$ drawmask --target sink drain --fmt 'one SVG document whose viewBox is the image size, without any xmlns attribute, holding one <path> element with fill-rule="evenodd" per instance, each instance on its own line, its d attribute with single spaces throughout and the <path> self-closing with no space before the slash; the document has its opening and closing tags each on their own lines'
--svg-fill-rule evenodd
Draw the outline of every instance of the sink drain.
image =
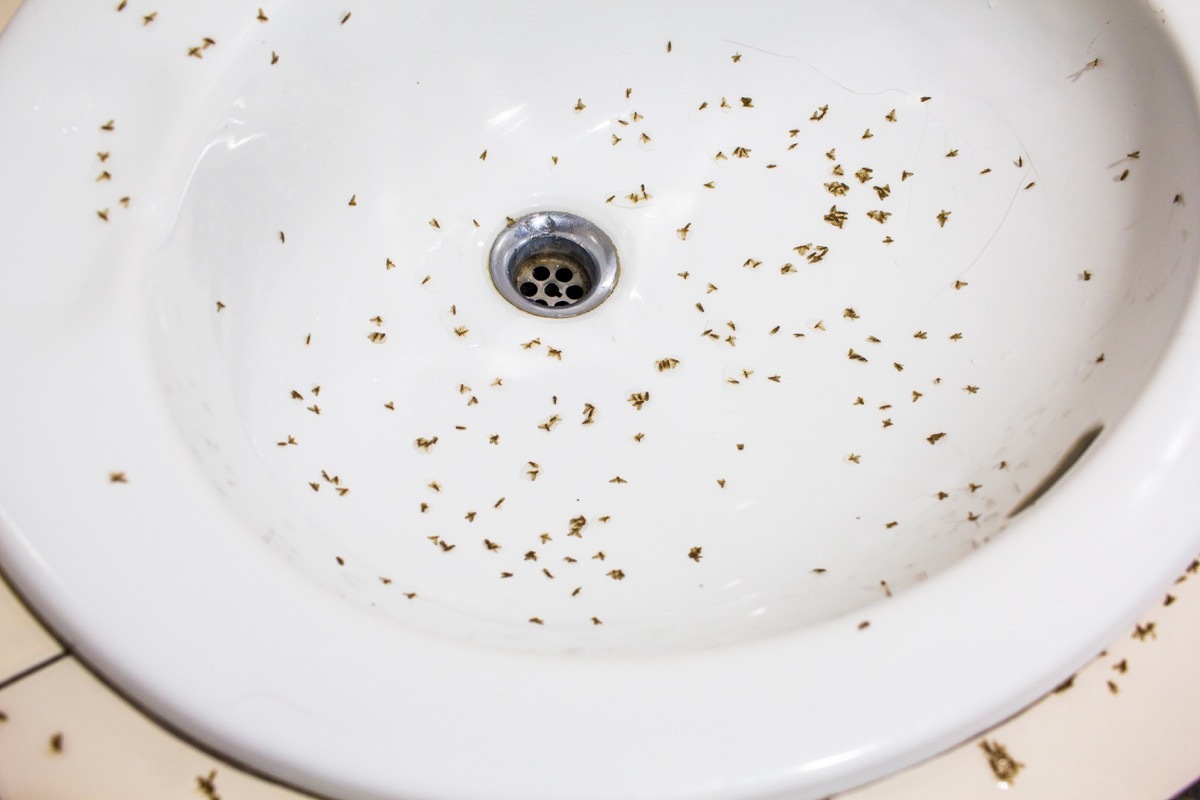
<svg viewBox="0 0 1200 800">
<path fill-rule="evenodd" d="M 572 317 L 592 310 L 605 300 L 616 285 L 619 267 L 615 246 L 603 231 L 586 219 L 564 212 L 538 212 L 520 217 L 495 239 L 489 259 L 491 278 L 502 295 L 516 307 L 533 314 L 546 317 Z"/>
</svg>

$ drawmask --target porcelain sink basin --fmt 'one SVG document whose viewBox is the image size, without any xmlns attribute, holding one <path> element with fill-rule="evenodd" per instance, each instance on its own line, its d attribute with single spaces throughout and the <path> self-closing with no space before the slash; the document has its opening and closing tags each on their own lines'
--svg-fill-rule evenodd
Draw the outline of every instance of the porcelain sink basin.
<svg viewBox="0 0 1200 800">
<path fill-rule="evenodd" d="M 274 778 L 324 796 L 364 798 L 823 797 L 911 764 L 988 727 L 1053 688 L 1118 632 L 1200 547 L 1198 485 L 1200 124 L 1195 83 L 1200 12 L 1183 0 L 1082 2 L 442 4 L 209 3 L 159 9 L 138 0 L 71 9 L 31 0 L 0 40 L 0 381 L 0 563 L 7 577 L 69 646 L 138 706 L 200 744 Z"/>
</svg>

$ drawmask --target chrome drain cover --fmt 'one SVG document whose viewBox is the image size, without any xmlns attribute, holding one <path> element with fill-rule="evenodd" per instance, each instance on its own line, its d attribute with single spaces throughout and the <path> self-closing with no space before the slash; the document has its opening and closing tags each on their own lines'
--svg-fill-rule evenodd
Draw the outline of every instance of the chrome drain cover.
<svg viewBox="0 0 1200 800">
<path fill-rule="evenodd" d="M 523 216 L 507 227 L 495 240 L 489 258 L 490 275 L 499 292 L 514 306 L 535 315 L 560 318 L 576 316 L 596 308 L 608 297 L 617 283 L 619 266 L 615 245 L 602 230 L 586 219 L 566 212 L 546 211 Z"/>
</svg>

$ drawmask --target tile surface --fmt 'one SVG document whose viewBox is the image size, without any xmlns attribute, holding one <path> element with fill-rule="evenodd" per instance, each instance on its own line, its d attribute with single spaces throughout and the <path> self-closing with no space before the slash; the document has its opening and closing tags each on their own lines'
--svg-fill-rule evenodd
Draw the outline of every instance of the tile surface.
<svg viewBox="0 0 1200 800">
<path fill-rule="evenodd" d="M 200 785 L 214 772 L 212 797 L 294 800 L 301 796 L 252 778 L 168 735 L 100 683 L 74 659 L 64 660 L 0 692 L 0 710 L 8 719 L 0 725 L 0 796 L 8 800 L 95 800 L 145 798 L 193 800 L 206 795 Z"/>
</svg>

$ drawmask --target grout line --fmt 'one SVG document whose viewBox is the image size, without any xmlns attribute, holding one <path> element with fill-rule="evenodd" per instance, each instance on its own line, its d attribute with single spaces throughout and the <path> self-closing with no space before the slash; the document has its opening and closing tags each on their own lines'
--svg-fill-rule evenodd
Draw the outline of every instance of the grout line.
<svg viewBox="0 0 1200 800">
<path fill-rule="evenodd" d="M 2 691 L 10 686 L 35 674 L 70 656 L 70 652 L 64 649 L 57 654 L 33 665 L 0 682 L 0 691 Z"/>
</svg>

